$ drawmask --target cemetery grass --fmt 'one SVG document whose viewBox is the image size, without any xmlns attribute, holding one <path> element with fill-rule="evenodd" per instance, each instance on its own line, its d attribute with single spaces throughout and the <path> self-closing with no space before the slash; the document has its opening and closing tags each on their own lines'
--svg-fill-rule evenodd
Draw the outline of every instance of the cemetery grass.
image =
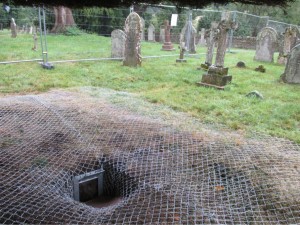
<svg viewBox="0 0 300 225">
<path fill-rule="evenodd" d="M 85 86 L 103 87 L 133 93 L 155 104 L 167 105 L 175 110 L 185 112 L 206 123 L 222 124 L 231 129 L 245 131 L 255 131 L 269 134 L 273 136 L 286 138 L 300 144 L 300 86 L 286 84 L 279 81 L 280 76 L 284 70 L 284 66 L 273 63 L 264 63 L 253 61 L 254 51 L 250 50 L 233 49 L 233 53 L 226 54 L 225 65 L 229 67 L 229 72 L 233 77 L 233 82 L 222 91 L 197 86 L 195 82 L 199 82 L 204 71 L 195 69 L 205 60 L 205 48 L 198 48 L 197 52 L 203 54 L 197 57 L 186 57 L 188 63 L 175 63 L 177 56 L 169 57 L 144 59 L 141 67 L 135 68 L 124 67 L 120 61 L 99 61 L 55 64 L 55 70 L 45 70 L 37 63 L 27 63 L 0 65 L 0 92 L 2 96 L 9 95 L 45 92 L 53 88 L 65 88 Z M 49 60 L 110 57 L 110 38 L 100 37 L 96 35 L 66 36 L 48 36 L 49 54 Z M 17 43 L 4 44 L 1 48 L 0 61 L 31 58 L 40 58 L 40 52 L 31 51 L 32 41 L 27 40 L 22 41 L 20 37 L 16 39 Z M 161 51 L 161 44 L 142 42 L 142 56 L 180 54 L 175 44 L 176 51 L 170 52 Z M 265 99 L 248 98 L 244 96 L 252 90 L 257 90 L 263 95 Z M 264 65 L 267 73 L 261 73 L 253 70 L 260 64 Z M 241 60 L 245 62 L 247 67 L 243 69 L 235 67 L 236 63 Z"/>
</svg>

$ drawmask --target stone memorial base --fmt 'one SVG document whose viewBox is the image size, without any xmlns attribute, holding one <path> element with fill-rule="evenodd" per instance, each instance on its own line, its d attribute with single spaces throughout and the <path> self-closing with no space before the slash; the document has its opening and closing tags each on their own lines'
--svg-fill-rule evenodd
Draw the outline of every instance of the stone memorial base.
<svg viewBox="0 0 300 225">
<path fill-rule="evenodd" d="M 161 50 L 166 51 L 173 51 L 176 49 L 172 46 L 174 45 L 170 42 L 164 42 L 164 43 Z"/>
<path fill-rule="evenodd" d="M 179 63 L 187 62 L 187 60 L 185 59 L 176 59 L 176 62 Z"/>
<path fill-rule="evenodd" d="M 209 70 L 207 69 L 211 66 L 207 63 L 203 63 L 205 64 L 201 64 L 200 67 L 197 68 L 197 70 Z"/>
<path fill-rule="evenodd" d="M 201 86 L 211 87 L 223 90 L 225 85 L 230 82 L 231 82 L 232 78 L 232 76 L 229 76 L 228 73 L 228 68 L 227 68 L 211 66 L 208 68 L 208 72 L 202 76 L 202 78 L 201 82 L 196 83 Z"/>
</svg>

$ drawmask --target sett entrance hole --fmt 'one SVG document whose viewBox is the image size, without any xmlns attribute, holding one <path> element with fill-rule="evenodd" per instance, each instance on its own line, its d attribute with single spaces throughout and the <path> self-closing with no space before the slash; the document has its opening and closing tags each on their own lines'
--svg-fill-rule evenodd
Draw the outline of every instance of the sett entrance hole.
<svg viewBox="0 0 300 225">
<path fill-rule="evenodd" d="M 137 187 L 136 179 L 128 175 L 124 170 L 120 170 L 120 163 L 112 163 L 107 162 L 102 165 L 101 169 L 99 169 L 76 176 L 73 179 L 73 196 L 74 200 L 84 203 L 87 205 L 97 208 L 101 208 L 115 205 L 122 201 L 123 197 L 128 197 L 132 191 L 134 191 Z"/>
<path fill-rule="evenodd" d="M 106 195 L 104 192 L 104 172 L 105 172 L 102 168 L 97 170 L 76 176 L 73 179 L 73 194 L 74 200 L 81 202 L 82 202 L 88 205 L 96 208 L 100 208 L 110 206 L 118 203 L 122 198 L 119 196 Z"/>
</svg>

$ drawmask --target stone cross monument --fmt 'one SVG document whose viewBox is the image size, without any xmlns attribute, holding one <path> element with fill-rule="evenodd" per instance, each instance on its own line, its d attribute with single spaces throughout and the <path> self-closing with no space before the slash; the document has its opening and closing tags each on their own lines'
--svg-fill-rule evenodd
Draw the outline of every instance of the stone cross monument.
<svg viewBox="0 0 300 225">
<path fill-rule="evenodd" d="M 169 21 L 167 20 L 165 20 L 164 24 L 165 36 L 165 40 L 161 50 L 167 51 L 171 51 L 176 50 L 173 47 L 173 45 L 171 41 L 171 36 L 170 32 L 171 26 L 169 25 Z"/>
</svg>

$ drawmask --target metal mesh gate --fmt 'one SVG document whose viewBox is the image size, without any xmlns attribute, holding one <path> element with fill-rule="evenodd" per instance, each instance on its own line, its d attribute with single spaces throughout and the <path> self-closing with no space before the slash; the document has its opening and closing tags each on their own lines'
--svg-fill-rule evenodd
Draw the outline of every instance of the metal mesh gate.
<svg viewBox="0 0 300 225">
<path fill-rule="evenodd" d="M 79 92 L 58 91 L 32 96 L 9 97 L 0 99 L 0 172 L 1 176 L 0 189 L 0 223 L 48 223 L 145 224 L 300 224 L 300 167 L 300 146 L 289 141 L 256 134 L 247 135 L 200 123 L 185 115 L 176 113 L 169 109 L 151 105 L 129 94 L 101 89 L 83 89 Z M 104 168 L 104 195 L 115 196 L 120 200 L 99 208 L 73 200 L 73 177 L 99 169 Z"/>
</svg>

